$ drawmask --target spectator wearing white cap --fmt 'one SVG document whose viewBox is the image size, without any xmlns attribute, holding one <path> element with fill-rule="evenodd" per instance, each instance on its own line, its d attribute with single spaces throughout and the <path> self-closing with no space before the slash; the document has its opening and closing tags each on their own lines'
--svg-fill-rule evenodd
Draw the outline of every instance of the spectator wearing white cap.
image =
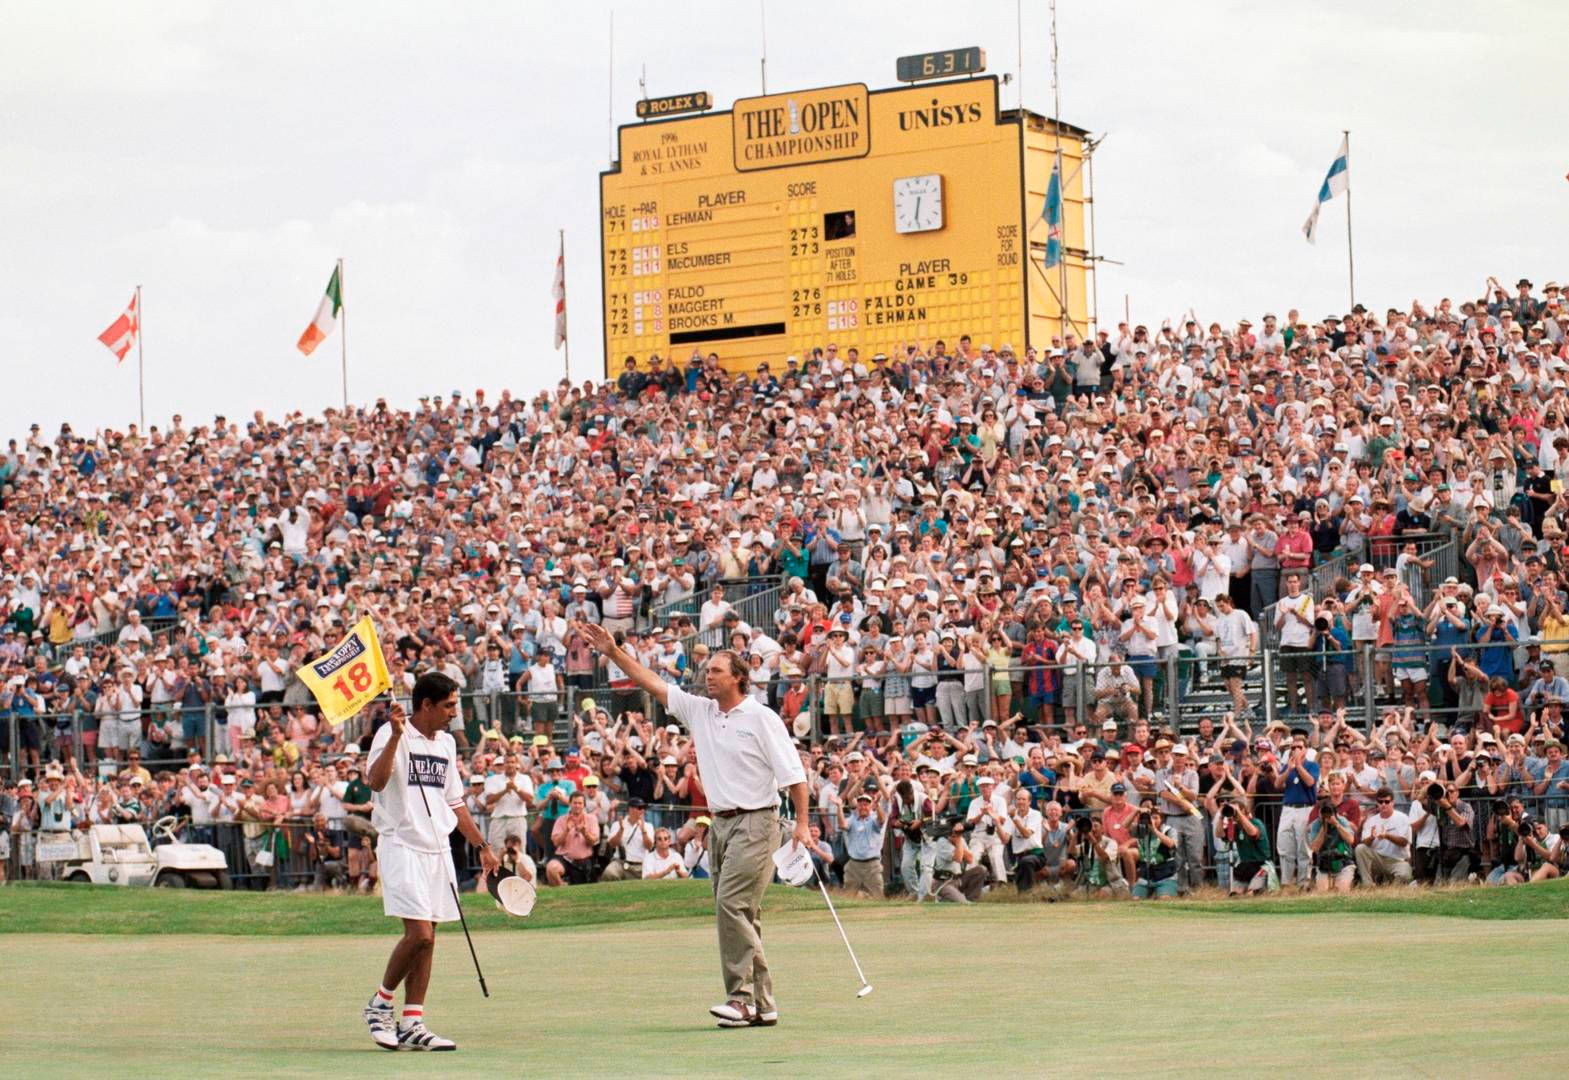
<svg viewBox="0 0 1569 1080">
<path fill-rule="evenodd" d="M 843 873 L 843 885 L 846 892 L 878 899 L 883 897 L 883 865 L 884 831 L 887 815 L 883 800 L 863 791 L 856 795 L 854 811 L 846 817 L 842 801 L 834 804 L 839 827 L 845 834 L 846 861 Z"/>
<path fill-rule="evenodd" d="M 1007 882 L 1004 854 L 1004 842 L 1007 838 L 1008 820 L 1006 797 L 998 792 L 995 776 L 982 775 L 977 778 L 978 796 L 972 799 L 963 815 L 968 828 L 968 844 L 982 864 L 990 869 L 992 884 Z"/>
</svg>

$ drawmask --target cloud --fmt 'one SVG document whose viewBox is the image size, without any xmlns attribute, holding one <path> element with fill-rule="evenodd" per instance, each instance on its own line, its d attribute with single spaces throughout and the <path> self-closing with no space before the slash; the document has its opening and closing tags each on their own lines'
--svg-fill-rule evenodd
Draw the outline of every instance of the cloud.
<svg viewBox="0 0 1569 1080">
<path fill-rule="evenodd" d="M 560 228 L 566 231 L 569 309 L 577 374 L 600 370 L 598 172 L 606 166 L 606 3 L 570 5 L 366 3 L 237 7 L 204 1 L 130 5 L 88 0 L 76 5 L 11 5 L 0 45 L 0 91 L 6 103 L 0 169 L 6 259 L 0 259 L 0 360 L 12 374 L 0 403 L 0 437 L 30 423 L 121 424 L 136 414 L 135 362 L 119 366 L 95 339 L 140 282 L 145 286 L 148 415 L 319 409 L 340 399 L 336 337 L 307 360 L 293 349 L 338 256 L 345 259 L 351 397 L 405 403 L 438 388 L 534 391 L 561 377 L 549 290 Z M 1498 0 L 1483 21 L 1458 0 L 1432 0 L 1416 18 L 1405 7 L 1322 0 L 1307 8 L 1214 0 L 1162 6 L 1131 0 L 1061 6 L 1063 118 L 1108 135 L 1096 162 L 1098 250 L 1127 264 L 1100 273 L 1103 314 L 1114 316 L 1130 293 L 1136 319 L 1157 322 L 1190 306 L 1222 322 L 1293 306 L 1318 314 L 1346 306 L 1343 199 L 1326 208 L 1319 245 L 1307 246 L 1298 230 L 1344 127 L 1351 127 L 1359 296 L 1374 305 L 1472 292 L 1487 273 L 1555 277 L 1569 231 L 1561 140 L 1551 138 L 1550 104 L 1562 93 L 1557 51 L 1569 35 L 1569 6 Z M 994 74 L 1018 68 L 1014 5 L 908 0 L 894 19 L 886 5 L 800 0 L 789 9 L 768 5 L 769 87 L 776 90 L 842 80 L 889 86 L 895 56 L 925 50 L 944 32 L 984 46 Z M 721 104 L 759 91 L 757 11 L 716 0 L 617 11 L 613 120 L 628 123 L 645 62 L 650 93 L 708 89 Z M 1022 76 L 1002 96 L 1050 111 L 1049 45 L 1043 5 L 1026 5 Z"/>
</svg>

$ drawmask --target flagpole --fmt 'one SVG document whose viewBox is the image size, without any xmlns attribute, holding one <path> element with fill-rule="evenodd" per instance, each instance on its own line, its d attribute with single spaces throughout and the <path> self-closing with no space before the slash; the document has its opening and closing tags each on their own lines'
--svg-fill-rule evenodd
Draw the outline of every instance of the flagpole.
<svg viewBox="0 0 1569 1080">
<path fill-rule="evenodd" d="M 1059 337 L 1066 348 L 1066 332 L 1068 324 L 1068 282 L 1066 262 L 1066 192 L 1063 186 L 1062 153 L 1061 148 L 1060 92 L 1058 60 L 1058 38 L 1055 0 L 1051 1 L 1050 10 L 1051 54 L 1053 103 L 1054 165 L 1058 178 L 1060 249 L 1058 264 L 1059 274 Z"/>
<path fill-rule="evenodd" d="M 570 384 L 571 380 L 570 369 L 570 336 L 566 331 L 566 320 L 564 274 L 564 228 L 558 230 L 560 264 L 562 269 L 562 310 L 564 362 L 564 372 L 566 380 Z"/>
<path fill-rule="evenodd" d="M 1352 243 L 1352 223 L 1351 190 L 1349 182 L 1349 130 L 1343 129 L 1343 133 L 1346 146 L 1346 174 L 1347 184 L 1346 188 L 1347 208 L 1348 275 L 1350 302 L 1350 308 L 1354 310 L 1355 302 L 1354 257 Z"/>
<path fill-rule="evenodd" d="M 143 328 L 142 287 L 138 284 L 136 288 L 136 336 L 138 356 L 138 379 L 139 421 L 141 434 L 144 440 L 147 435 L 145 416 L 144 372 L 143 351 Z"/>
<path fill-rule="evenodd" d="M 337 266 L 339 286 L 339 313 L 340 355 L 343 407 L 346 414 L 348 406 L 346 343 L 346 303 L 344 299 L 344 260 L 340 257 L 337 261 Z"/>
</svg>

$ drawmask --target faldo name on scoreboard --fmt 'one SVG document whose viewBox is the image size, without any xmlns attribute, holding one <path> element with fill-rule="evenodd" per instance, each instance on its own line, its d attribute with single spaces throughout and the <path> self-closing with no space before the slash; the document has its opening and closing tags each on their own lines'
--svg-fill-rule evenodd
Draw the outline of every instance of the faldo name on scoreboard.
<svg viewBox="0 0 1569 1080">
<path fill-rule="evenodd" d="M 857 83 L 739 99 L 730 110 L 674 115 L 669 101 L 640 102 L 639 113 L 651 119 L 618 128 L 618 160 L 600 176 L 605 374 L 614 378 L 631 358 L 642 369 L 656 355 L 683 367 L 693 354 L 717 354 L 726 370 L 749 371 L 766 361 L 778 372 L 788 357 L 831 342 L 870 357 L 970 334 L 976 344 L 1048 347 L 1062 332 L 1085 333 L 1088 271 L 1082 170 L 1085 130 L 1022 109 L 1000 110 L 998 80 L 987 75 L 874 90 Z M 1041 209 L 1057 152 L 1063 161 L 1062 268 L 1042 266 L 1048 228 Z M 679 107 L 707 110 L 708 97 L 681 94 Z"/>
</svg>

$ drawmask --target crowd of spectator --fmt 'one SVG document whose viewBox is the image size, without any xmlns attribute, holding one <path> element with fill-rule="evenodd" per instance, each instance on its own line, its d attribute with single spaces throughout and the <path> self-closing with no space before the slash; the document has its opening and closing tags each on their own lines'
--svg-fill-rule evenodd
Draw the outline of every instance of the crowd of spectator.
<svg viewBox="0 0 1569 1080">
<path fill-rule="evenodd" d="M 560 386 L 529 399 L 454 392 L 401 411 L 388 406 L 121 431 L 30 433 L 0 452 L 0 751 L 11 775 L 0 801 L 17 848 L 38 829 L 178 813 L 255 851 L 310 848 L 311 872 L 365 886 L 375 877 L 354 776 L 375 710 L 349 732 L 324 725 L 294 671 L 369 614 L 378 626 L 397 693 L 430 668 L 453 676 L 467 696 L 457 731 L 480 812 L 554 881 L 646 874 L 701 874 L 703 788 L 688 739 L 586 645 L 579 621 L 603 622 L 671 681 L 687 682 L 712 647 L 739 648 L 811 763 L 826 869 L 835 879 L 918 894 L 967 899 L 1003 879 L 1157 896 L 1200 885 L 1401 880 L 1463 870 L 1510 880 L 1554 872 L 1569 795 L 1562 745 L 1569 627 L 1562 567 L 1568 495 L 1556 474 L 1569 445 L 1569 350 L 1562 289 L 1488 279 L 1479 299 L 1337 316 L 1131 326 L 1024 350 L 963 338 L 869 356 L 833 343 L 742 374 L 724 371 L 717 356 L 627 358 L 614 381 Z M 1174 670 L 1184 690 L 1223 686 L 1222 712 L 1169 711 Z M 762 617 L 737 602 L 779 587 Z M 1279 677 L 1260 689 L 1256 677 L 1266 646 Z M 1455 573 L 1435 574 L 1432 552 L 1449 545 Z M 685 599 L 691 616 L 660 623 L 657 612 Z M 1347 814 L 1326 808 L 1340 778 Z"/>
</svg>

